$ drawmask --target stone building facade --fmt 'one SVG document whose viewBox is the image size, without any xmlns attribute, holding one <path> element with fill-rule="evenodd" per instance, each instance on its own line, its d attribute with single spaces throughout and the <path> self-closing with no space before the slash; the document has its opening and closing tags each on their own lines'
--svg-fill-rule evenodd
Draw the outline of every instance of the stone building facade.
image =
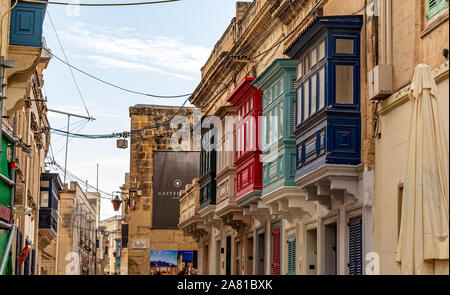
<svg viewBox="0 0 450 295">
<path fill-rule="evenodd" d="M 0 33 L 0 54 L 2 66 L 6 65 L 4 80 L 0 82 L 4 83 L 2 100 L 3 104 L 2 133 L 2 143 L 7 137 L 16 139 L 16 159 L 12 159 L 12 147 L 7 148 L 7 153 L 2 153 L 2 166 L 8 167 L 11 176 L 15 164 L 15 207 L 10 209 L 10 202 L 0 204 L 8 208 L 9 212 L 13 211 L 14 222 L 17 228 L 12 247 L 11 272 L 15 274 L 39 274 L 42 263 L 41 252 L 46 251 L 46 247 L 54 248 L 53 241 L 49 244 L 41 240 L 40 223 L 40 188 L 41 174 L 45 172 L 45 159 L 49 149 L 50 138 L 49 123 L 47 117 L 46 97 L 42 93 L 42 88 L 44 84 L 43 73 L 51 59 L 42 36 L 43 10 L 47 4 L 35 4 L 27 7 L 25 3 L 20 0 L 11 12 L 7 12 L 15 2 L 2 1 L 0 8 L 0 15 L 3 16 Z M 16 262 L 19 255 L 26 246 L 32 247 L 30 252 L 22 265 Z M 28 22 L 21 22 L 23 13 L 30 13 L 32 10 L 34 19 Z M 0 254 L 3 246 L 3 240 L 0 244 Z M 0 232 L 1 238 L 8 233 Z M 21 30 L 16 27 L 20 22 Z M 14 136 L 14 126 L 17 132 Z"/>
<path fill-rule="evenodd" d="M 181 194 L 180 228 L 199 241 L 199 272 L 205 274 L 241 274 L 234 261 L 252 261 L 251 273 L 276 274 L 367 274 L 366 267 L 378 263 L 382 274 L 397 273 L 395 257 L 398 240 L 398 228 L 392 226 L 392 216 L 396 216 L 400 224 L 401 187 L 406 162 L 405 158 L 410 106 L 407 97 L 414 69 L 420 63 L 428 64 L 433 70 L 438 88 L 444 124 L 448 122 L 448 2 L 420 0 L 402 1 L 346 1 L 345 5 L 336 0 L 286 1 L 256 0 L 236 3 L 236 15 L 216 44 L 209 58 L 201 70 L 202 79 L 189 101 L 202 110 L 203 118 L 216 114 L 229 105 L 229 98 L 236 94 L 244 81 L 255 78 L 260 81 L 251 84 L 264 91 L 262 100 L 265 110 L 279 102 L 280 95 L 289 91 L 296 92 L 295 105 L 290 113 L 284 112 L 281 126 L 292 125 L 295 140 L 296 156 L 286 162 L 272 162 L 263 169 L 263 199 L 257 198 L 249 206 L 243 205 L 242 218 L 250 217 L 248 237 L 254 249 L 242 249 L 240 232 L 233 229 L 223 237 L 225 218 L 221 218 L 219 182 L 208 206 L 201 206 L 204 199 L 201 191 L 204 181 L 200 179 L 187 186 Z M 293 178 L 297 187 L 273 191 L 272 177 L 284 177 L 281 171 L 290 173 L 284 165 L 295 165 Z M 296 66 L 295 77 L 281 81 L 273 69 L 282 60 L 288 60 Z M 379 79 L 385 80 L 380 93 L 373 85 Z M 236 132 L 236 141 L 241 141 L 241 135 Z M 274 192 L 264 194 L 266 188 Z M 245 115 L 249 108 L 244 104 Z"/>
<path fill-rule="evenodd" d="M 71 182 L 69 187 L 66 183 L 60 194 L 60 206 L 59 212 L 61 219 L 58 230 L 57 253 L 57 275 L 95 275 L 97 267 L 96 257 L 97 223 L 97 207 L 93 205 L 87 193 L 83 191 L 77 182 Z M 97 199 L 96 194 L 91 194 L 91 198 Z"/>
<path fill-rule="evenodd" d="M 193 119 L 193 109 L 165 106 L 137 105 L 130 108 L 131 126 L 131 141 L 129 182 L 126 190 L 136 192 L 130 195 L 129 206 L 124 223 L 129 224 L 127 254 L 128 258 L 127 265 L 129 275 L 150 275 L 150 250 L 197 250 L 197 244 L 191 236 L 185 236 L 181 230 L 173 229 L 152 229 L 153 195 L 152 175 L 158 171 L 153 171 L 153 152 L 159 150 L 170 150 L 170 140 L 174 131 L 169 124 L 154 128 L 147 128 L 167 121 L 177 115 Z"/>
</svg>

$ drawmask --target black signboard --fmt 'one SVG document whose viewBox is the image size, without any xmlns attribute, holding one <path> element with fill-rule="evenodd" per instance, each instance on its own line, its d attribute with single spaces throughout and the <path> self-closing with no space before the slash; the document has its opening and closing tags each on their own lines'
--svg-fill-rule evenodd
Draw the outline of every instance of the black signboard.
<svg viewBox="0 0 450 295">
<path fill-rule="evenodd" d="M 153 193 L 153 228 L 166 229 L 176 229 L 179 221 L 179 191 L 185 188 L 185 184 L 191 184 L 193 179 L 199 177 L 199 170 L 200 152 L 170 151 L 154 151 L 154 158 Z"/>
<path fill-rule="evenodd" d="M 128 242 L 128 233 L 129 225 L 127 224 L 122 224 L 121 229 L 122 246 L 122 248 L 127 248 Z"/>
</svg>

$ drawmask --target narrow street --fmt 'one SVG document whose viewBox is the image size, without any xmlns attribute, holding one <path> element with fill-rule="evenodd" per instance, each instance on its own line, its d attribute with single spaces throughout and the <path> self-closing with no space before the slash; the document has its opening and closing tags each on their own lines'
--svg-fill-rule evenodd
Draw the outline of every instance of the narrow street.
<svg viewBox="0 0 450 295">
<path fill-rule="evenodd" d="M 297 283 L 289 276 L 301 276 L 414 275 L 449 275 L 449 0 L 255 0 L 251 1 L 213 0 L 116 1 L 112 0 L 0 0 L 0 117 L 1 121 L 0 176 L 0 275 L 15 276 L 150 276 L 172 276 L 153 282 L 173 291 L 214 293 L 264 291 L 280 294 Z M 197 279 L 190 278 L 196 275 L 211 275 Z"/>
</svg>

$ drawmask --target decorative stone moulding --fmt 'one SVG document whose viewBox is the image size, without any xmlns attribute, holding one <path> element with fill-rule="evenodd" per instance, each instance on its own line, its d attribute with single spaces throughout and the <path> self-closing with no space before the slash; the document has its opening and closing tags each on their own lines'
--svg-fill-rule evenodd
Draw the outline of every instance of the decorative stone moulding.
<svg viewBox="0 0 450 295">
<path fill-rule="evenodd" d="M 309 173 L 296 181 L 297 185 L 306 192 L 306 201 L 317 201 L 326 208 L 330 210 L 334 202 L 338 204 L 348 203 L 353 203 L 360 199 L 359 188 L 360 180 L 362 179 L 363 165 L 354 166 L 350 165 L 324 165 L 319 168 Z"/>
</svg>

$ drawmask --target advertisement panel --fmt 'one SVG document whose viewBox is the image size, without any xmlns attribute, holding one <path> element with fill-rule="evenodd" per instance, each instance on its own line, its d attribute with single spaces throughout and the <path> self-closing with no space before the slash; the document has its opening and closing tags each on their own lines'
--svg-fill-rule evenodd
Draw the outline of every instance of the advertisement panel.
<svg viewBox="0 0 450 295">
<path fill-rule="evenodd" d="M 167 250 L 150 250 L 150 274 L 155 275 L 193 275 L 197 274 L 197 251 L 189 251 Z"/>
<path fill-rule="evenodd" d="M 158 229 L 178 229 L 179 215 L 179 191 L 185 188 L 185 184 L 191 184 L 193 179 L 199 177 L 199 170 L 200 152 L 170 151 L 154 151 L 154 158 L 153 193 L 153 223 L 152 227 Z"/>
</svg>

